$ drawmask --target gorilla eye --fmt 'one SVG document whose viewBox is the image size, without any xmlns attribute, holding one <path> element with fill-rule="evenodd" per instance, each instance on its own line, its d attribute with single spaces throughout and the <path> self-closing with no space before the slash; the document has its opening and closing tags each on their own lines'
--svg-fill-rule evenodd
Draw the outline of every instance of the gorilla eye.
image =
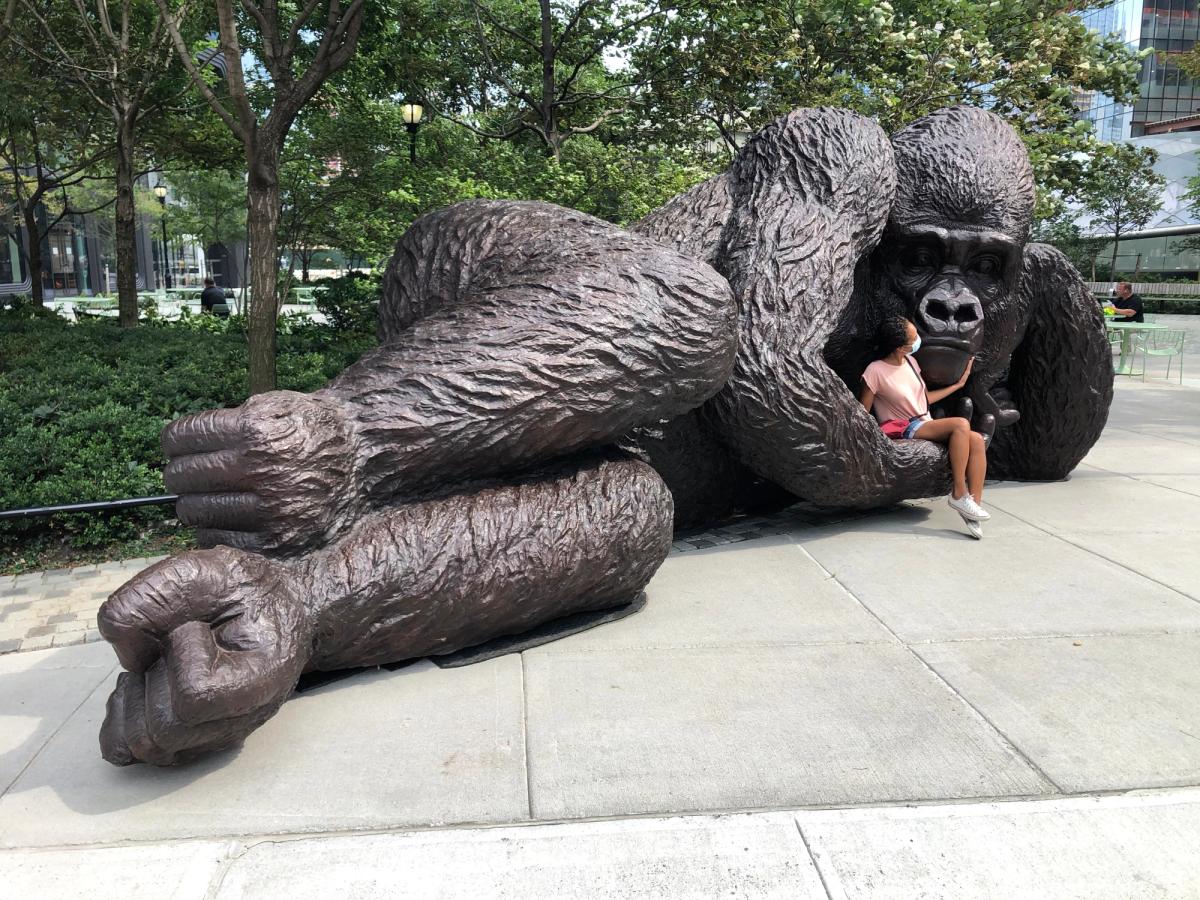
<svg viewBox="0 0 1200 900">
<path fill-rule="evenodd" d="M 984 276 L 994 277 L 999 275 L 1002 268 L 1002 264 L 1000 259 L 993 255 L 988 254 L 976 258 L 971 264 L 971 271 Z"/>
<path fill-rule="evenodd" d="M 903 261 L 906 267 L 910 269 L 928 269 L 935 268 L 938 262 L 937 256 L 931 248 L 924 246 L 919 246 L 910 249 L 906 254 Z"/>
</svg>

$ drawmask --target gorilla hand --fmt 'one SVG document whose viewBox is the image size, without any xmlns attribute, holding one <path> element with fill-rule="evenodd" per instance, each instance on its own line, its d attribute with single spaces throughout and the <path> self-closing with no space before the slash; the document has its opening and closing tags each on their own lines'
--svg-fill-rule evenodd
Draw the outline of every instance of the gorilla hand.
<svg viewBox="0 0 1200 900">
<path fill-rule="evenodd" d="M 99 631 L 114 647 L 124 668 L 109 699 L 100 737 L 102 757 L 116 766 L 142 762 L 172 766 L 204 753 L 233 747 L 276 712 L 293 689 L 312 652 L 312 618 L 300 598 L 300 585 L 281 564 L 241 551 L 223 547 L 186 553 L 152 566 L 118 589 L 102 606 L 98 616 Z"/>
<path fill-rule="evenodd" d="M 163 473 L 168 489 L 181 495 L 176 508 L 180 521 L 198 527 L 197 539 L 204 545 L 224 544 L 248 550 L 294 552 L 319 542 L 335 527 L 358 493 L 354 484 L 356 472 L 356 439 L 353 424 L 336 402 L 294 392 L 278 391 L 254 396 L 239 408 L 206 411 L 180 418 L 163 430 L 162 445 L 171 460 Z"/>
</svg>

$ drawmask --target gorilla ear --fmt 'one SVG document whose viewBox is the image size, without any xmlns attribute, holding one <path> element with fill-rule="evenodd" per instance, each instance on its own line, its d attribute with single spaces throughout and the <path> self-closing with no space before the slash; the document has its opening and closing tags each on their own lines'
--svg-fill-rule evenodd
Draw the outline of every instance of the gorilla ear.
<svg viewBox="0 0 1200 900">
<path fill-rule="evenodd" d="M 955 106 L 932 113 L 913 122 L 892 136 L 898 179 L 896 199 L 891 220 L 899 224 L 956 224 L 1000 231 L 1022 244 L 1027 241 L 1034 205 L 1033 173 L 1024 144 L 1015 130 L 997 115 L 974 107 Z"/>
</svg>

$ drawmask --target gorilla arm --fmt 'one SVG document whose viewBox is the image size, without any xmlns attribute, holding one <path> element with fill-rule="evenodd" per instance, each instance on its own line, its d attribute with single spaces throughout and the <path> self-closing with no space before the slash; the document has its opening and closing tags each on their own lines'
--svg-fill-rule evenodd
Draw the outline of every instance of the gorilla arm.
<svg viewBox="0 0 1200 900">
<path fill-rule="evenodd" d="M 110 699 L 100 738 L 103 757 L 114 764 L 175 765 L 201 754 L 233 746 L 278 711 L 304 670 L 333 670 L 448 653 L 578 612 L 612 607 L 637 595 L 671 549 L 671 495 L 653 470 L 639 461 L 607 455 L 561 463 L 510 483 L 464 490 L 366 516 L 338 541 L 302 560 L 275 560 L 227 547 L 189 552 L 152 566 L 118 589 L 100 610 L 97 623 L 125 668 Z"/>
<path fill-rule="evenodd" d="M 290 554 L 325 543 L 367 509 L 395 497 L 412 497 L 448 483 L 496 475 L 611 441 L 639 424 L 679 415 L 714 394 L 728 377 L 737 341 L 735 306 L 727 282 L 707 265 L 586 215 L 546 204 L 474 201 L 424 216 L 401 240 L 388 273 L 380 315 L 383 343 L 314 395 L 274 392 L 252 398 L 242 408 L 197 414 L 174 423 L 164 433 L 167 487 L 182 494 L 180 520 L 200 526 L 200 542 Z"/>
<path fill-rule="evenodd" d="M 1060 252 L 1046 244 L 1027 245 L 1019 291 L 1023 293 L 1030 320 L 1023 337 L 1012 355 L 1006 387 L 1021 417 L 1013 426 L 998 430 L 989 448 L 989 476 L 1021 480 L 1055 480 L 1065 477 L 1092 447 L 1106 423 L 1113 392 L 1113 373 L 1110 347 L 1105 337 L 1102 314 L 1077 272 Z"/>
<path fill-rule="evenodd" d="M 950 474 L 941 447 L 926 441 L 891 442 L 824 359 L 825 348 L 852 303 L 855 266 L 877 242 L 890 210 L 896 179 L 891 144 L 877 124 L 842 109 L 799 110 L 769 126 L 742 151 L 731 173 L 734 210 L 725 228 L 717 266 L 728 279 L 740 304 L 740 347 L 730 382 L 705 408 L 706 415 L 741 462 L 761 476 L 807 500 L 827 506 L 869 507 L 909 497 L 930 496 L 947 489 Z"/>
</svg>

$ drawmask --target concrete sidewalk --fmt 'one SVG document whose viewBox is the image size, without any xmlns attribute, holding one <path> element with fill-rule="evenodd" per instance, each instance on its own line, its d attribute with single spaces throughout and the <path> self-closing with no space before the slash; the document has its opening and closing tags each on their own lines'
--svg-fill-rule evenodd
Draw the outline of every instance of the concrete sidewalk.
<svg viewBox="0 0 1200 900">
<path fill-rule="evenodd" d="M 638 615 L 535 650 L 452 671 L 421 663 L 394 672 L 374 671 L 300 695 L 237 750 L 180 770 L 116 769 L 99 760 L 96 736 L 117 664 L 103 643 L 0 656 L 0 884 L 18 884 L 17 896 L 368 897 L 732 896 L 741 897 L 1200 897 L 1200 557 L 1200 390 L 1137 383 L 1121 385 L 1106 435 L 1070 482 L 989 487 L 986 540 L 972 542 L 943 502 L 915 503 L 882 515 L 672 555 L 649 587 L 650 603 Z"/>
</svg>

